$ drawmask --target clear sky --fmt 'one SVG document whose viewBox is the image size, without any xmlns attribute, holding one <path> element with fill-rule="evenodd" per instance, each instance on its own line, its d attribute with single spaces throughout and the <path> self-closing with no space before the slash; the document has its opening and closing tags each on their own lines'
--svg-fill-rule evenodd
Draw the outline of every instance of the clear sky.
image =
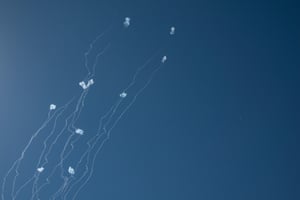
<svg viewBox="0 0 300 200">
<path fill-rule="evenodd" d="M 249 1 L 193 0 L 151 0 L 78 0 L 72 1 L 60 0 L 42 1 L 0 0 L 0 135 L 0 176 L 3 177 L 12 164 L 20 155 L 31 136 L 41 125 L 46 118 L 51 103 L 61 106 L 74 96 L 80 94 L 81 90 L 77 83 L 85 77 L 84 55 L 93 39 L 108 28 L 112 27 L 97 45 L 100 50 L 107 42 L 112 46 L 98 61 L 94 85 L 86 99 L 85 108 L 77 124 L 85 130 L 87 135 L 95 134 L 98 120 L 115 100 L 131 79 L 137 69 L 159 49 L 164 49 L 160 53 L 168 56 L 167 62 L 113 130 L 110 139 L 97 157 L 93 177 L 79 195 L 78 199 L 97 199 L 114 200 L 118 199 L 145 200 L 187 199 L 192 200 L 279 200 L 283 199 L 300 200 L 300 127 L 300 89 L 299 48 L 300 42 L 299 5 L 296 1 L 258 0 Z M 22 176 L 31 175 L 34 168 L 29 167 L 41 150 L 37 144 L 26 156 L 28 165 L 22 167 Z M 122 24 L 125 17 L 131 17 L 131 26 L 125 32 Z M 170 40 L 169 31 L 171 26 L 176 26 L 176 34 Z M 79 142 L 76 148 L 79 152 L 87 146 Z M 41 144 L 44 140 L 36 140 Z"/>
</svg>

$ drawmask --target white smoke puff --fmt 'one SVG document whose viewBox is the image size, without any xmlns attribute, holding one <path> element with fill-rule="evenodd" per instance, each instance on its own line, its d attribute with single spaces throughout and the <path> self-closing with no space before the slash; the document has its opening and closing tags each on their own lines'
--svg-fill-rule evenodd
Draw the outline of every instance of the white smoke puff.
<svg viewBox="0 0 300 200">
<path fill-rule="evenodd" d="M 124 27 L 126 28 L 130 26 L 130 21 L 132 20 L 128 17 L 125 17 L 125 19 L 123 23 Z"/>
<path fill-rule="evenodd" d="M 87 84 L 86 87 L 87 88 L 92 85 L 94 84 L 94 80 L 92 79 L 90 79 Z"/>
<path fill-rule="evenodd" d="M 51 110 L 55 110 L 56 109 L 56 105 L 55 104 L 51 104 L 49 109 Z"/>
<path fill-rule="evenodd" d="M 170 31 L 170 35 L 174 35 L 175 33 L 175 27 L 171 27 Z"/>
<path fill-rule="evenodd" d="M 167 56 L 163 56 L 161 62 L 164 63 L 167 61 Z"/>
<path fill-rule="evenodd" d="M 91 78 L 88 82 L 88 85 L 93 85 L 94 84 L 94 80 L 92 79 Z"/>
<path fill-rule="evenodd" d="M 85 132 L 81 129 L 76 129 L 75 132 L 76 134 L 83 135 L 84 133 Z"/>
<path fill-rule="evenodd" d="M 120 95 L 121 98 L 125 98 L 127 95 L 128 94 L 124 92 L 123 91 Z"/>
<path fill-rule="evenodd" d="M 44 171 L 44 167 L 39 167 L 41 168 L 37 168 L 37 171 L 40 173 Z"/>
<path fill-rule="evenodd" d="M 74 175 L 75 173 L 74 167 L 73 169 L 71 166 L 69 166 L 68 171 L 69 174 Z"/>
<path fill-rule="evenodd" d="M 84 81 L 83 81 L 79 82 L 80 87 L 81 86 L 84 86 L 85 85 Z"/>
<path fill-rule="evenodd" d="M 84 81 L 80 81 L 82 82 L 79 82 L 79 84 L 83 89 L 87 89 L 87 87 Z"/>
</svg>

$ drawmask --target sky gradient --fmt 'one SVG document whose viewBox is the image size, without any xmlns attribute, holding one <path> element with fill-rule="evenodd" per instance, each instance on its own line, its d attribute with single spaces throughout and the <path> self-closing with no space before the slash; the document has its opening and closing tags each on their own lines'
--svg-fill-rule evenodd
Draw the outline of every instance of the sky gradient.
<svg viewBox="0 0 300 200">
<path fill-rule="evenodd" d="M 110 42 L 112 48 L 98 61 L 95 84 L 86 100 L 86 109 L 82 114 L 81 124 L 91 135 L 99 118 L 132 77 L 135 71 L 161 47 L 168 58 L 168 62 L 156 75 L 151 83 L 112 132 L 112 136 L 98 156 L 94 176 L 77 199 L 103 199 L 107 200 L 124 199 L 163 200 L 167 199 L 212 200 L 263 200 L 300 199 L 300 137 L 299 118 L 300 108 L 300 79 L 299 58 L 300 32 L 298 8 L 299 4 L 292 1 L 225 1 L 215 0 L 211 1 L 119 0 L 36 1 L 2 1 L 0 3 L 0 135 L 0 172 L 1 178 L 17 158 L 33 133 L 42 123 L 47 116 L 49 104 L 54 103 L 61 106 L 80 91 L 78 84 L 86 74 L 84 66 L 84 53 L 93 39 L 111 25 L 112 29 L 103 39 L 103 43 Z M 133 20 L 129 30 L 123 33 L 122 24 L 125 17 L 129 17 Z M 170 40 L 168 33 L 171 26 L 176 26 L 176 35 Z"/>
</svg>

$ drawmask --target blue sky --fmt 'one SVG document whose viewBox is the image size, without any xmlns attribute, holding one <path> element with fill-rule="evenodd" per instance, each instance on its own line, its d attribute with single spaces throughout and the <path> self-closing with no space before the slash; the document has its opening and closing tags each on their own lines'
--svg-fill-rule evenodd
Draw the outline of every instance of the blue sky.
<svg viewBox="0 0 300 200">
<path fill-rule="evenodd" d="M 42 123 L 47 116 L 49 103 L 63 105 L 72 97 L 80 92 L 78 84 L 86 74 L 84 66 L 84 53 L 93 39 L 111 24 L 113 28 L 99 44 L 99 48 L 109 42 L 111 47 L 98 63 L 95 84 L 86 100 L 86 108 L 79 123 L 91 135 L 96 128 L 98 119 L 132 77 L 136 69 L 162 47 L 169 60 L 112 132 L 112 136 L 97 158 L 94 176 L 77 199 L 159 199 L 203 199 L 207 200 L 272 199 L 300 199 L 300 193 L 299 120 L 300 107 L 299 82 L 299 23 L 298 4 L 292 1 L 180 1 L 157 1 L 98 1 L 94 0 L 60 1 L 0 1 L 0 126 L 1 130 L 0 151 L 0 175 L 3 176 L 20 153 L 33 133 Z M 130 16 L 133 24 L 125 32 L 122 28 L 123 18 Z M 167 32 L 173 24 L 176 28 L 176 34 L 171 40 Z M 29 163 L 39 148 L 33 148 L 27 159 Z M 78 149 L 85 147 L 79 143 Z M 26 167 L 24 173 L 30 173 Z"/>
</svg>

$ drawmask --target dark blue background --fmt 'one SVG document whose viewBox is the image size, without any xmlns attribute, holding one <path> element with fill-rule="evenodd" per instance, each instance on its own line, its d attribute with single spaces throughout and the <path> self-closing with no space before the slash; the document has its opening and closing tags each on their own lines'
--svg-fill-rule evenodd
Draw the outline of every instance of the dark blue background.
<svg viewBox="0 0 300 200">
<path fill-rule="evenodd" d="M 0 126 L 1 130 L 0 153 L 0 172 L 2 176 L 18 156 L 31 135 L 43 121 L 50 103 L 63 104 L 78 91 L 78 83 L 86 72 L 83 65 L 85 52 L 90 41 L 111 23 L 121 22 L 126 15 L 132 17 L 132 26 L 129 32 L 116 39 L 114 48 L 108 53 L 102 69 L 97 76 L 96 81 L 106 80 L 106 84 L 95 87 L 92 95 L 87 101 L 91 107 L 107 103 L 109 98 L 103 103 L 98 94 L 115 94 L 134 72 L 135 68 L 152 55 L 154 51 L 164 45 L 171 25 L 176 26 L 176 35 L 168 46 L 168 63 L 159 73 L 150 86 L 114 130 L 112 138 L 105 146 L 96 163 L 97 170 L 88 186 L 81 194 L 79 199 L 198 199 L 212 200 L 269 199 L 300 199 L 299 115 L 300 111 L 299 50 L 300 39 L 298 5 L 291 1 L 207 1 L 167 1 L 163 0 L 145 1 L 98 1 L 94 0 L 68 1 L 8 1 L 0 0 Z M 97 120 L 90 118 L 91 125 Z"/>
</svg>

